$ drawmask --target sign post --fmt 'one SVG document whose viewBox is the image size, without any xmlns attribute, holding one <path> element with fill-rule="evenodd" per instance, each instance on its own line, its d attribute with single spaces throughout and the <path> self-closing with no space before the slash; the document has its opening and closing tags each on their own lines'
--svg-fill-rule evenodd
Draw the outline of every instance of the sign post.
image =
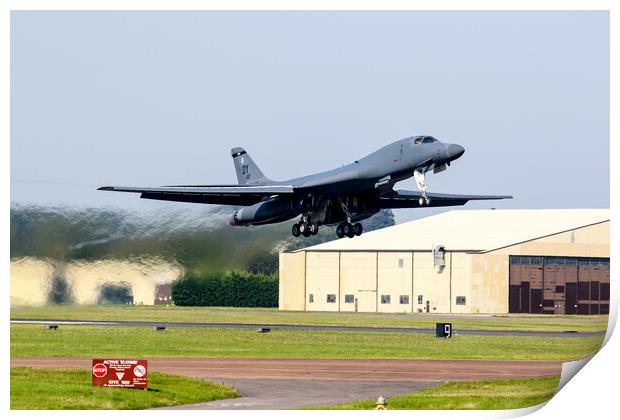
<svg viewBox="0 0 620 420">
<path fill-rule="evenodd" d="M 92 359 L 92 386 L 135 388 L 146 389 L 148 376 L 148 361 L 144 359 L 135 359 L 131 360 L 125 359 Z"/>
</svg>

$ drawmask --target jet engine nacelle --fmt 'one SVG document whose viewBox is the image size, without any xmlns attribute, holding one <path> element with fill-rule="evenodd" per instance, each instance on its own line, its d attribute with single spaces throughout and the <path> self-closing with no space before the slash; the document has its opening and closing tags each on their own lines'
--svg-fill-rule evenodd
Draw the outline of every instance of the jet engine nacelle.
<svg viewBox="0 0 620 420">
<path fill-rule="evenodd" d="M 237 226 L 258 225 L 266 223 L 273 223 L 288 220 L 298 215 L 301 211 L 300 205 L 295 203 L 291 198 L 278 197 L 265 200 L 250 206 L 244 207 L 236 211 L 229 220 L 230 225 Z"/>
</svg>

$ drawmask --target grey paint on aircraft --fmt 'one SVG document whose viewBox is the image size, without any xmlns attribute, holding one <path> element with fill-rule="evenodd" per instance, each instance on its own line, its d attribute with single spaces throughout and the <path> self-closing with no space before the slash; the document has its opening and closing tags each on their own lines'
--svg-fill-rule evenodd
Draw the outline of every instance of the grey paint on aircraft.
<svg viewBox="0 0 620 420">
<path fill-rule="evenodd" d="M 185 185 L 154 188 L 120 187 L 101 187 L 100 190 L 140 193 L 142 198 L 173 201 L 244 206 L 233 214 L 229 223 L 242 226 L 278 223 L 302 215 L 301 221 L 293 227 L 293 236 L 316 234 L 320 225 L 338 225 L 337 233 L 339 237 L 346 236 L 352 237 L 361 234 L 361 226 L 358 222 L 371 216 L 383 208 L 409 208 L 427 206 L 433 207 L 462 205 L 471 200 L 495 200 L 513 197 L 500 195 L 492 196 L 427 193 L 423 175 L 430 171 L 440 172 L 464 154 L 465 149 L 460 145 L 440 142 L 431 136 L 414 136 L 395 141 L 360 159 L 339 168 L 284 181 L 272 181 L 265 176 L 246 151 L 240 147 L 232 148 L 231 153 L 239 185 Z M 393 189 L 395 183 L 414 176 L 418 178 L 419 192 Z"/>
</svg>

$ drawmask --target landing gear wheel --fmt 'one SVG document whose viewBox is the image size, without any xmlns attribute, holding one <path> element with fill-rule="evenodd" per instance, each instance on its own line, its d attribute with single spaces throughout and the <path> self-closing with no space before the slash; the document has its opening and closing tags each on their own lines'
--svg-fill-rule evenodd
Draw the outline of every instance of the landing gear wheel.
<svg viewBox="0 0 620 420">
<path fill-rule="evenodd" d="M 343 230 L 346 236 L 350 238 L 353 238 L 355 235 L 353 227 L 353 225 L 346 223 Z"/>
<path fill-rule="evenodd" d="M 353 226 L 353 231 L 355 236 L 359 236 L 362 234 L 363 230 L 363 228 L 361 224 L 359 223 L 355 223 Z"/>
<path fill-rule="evenodd" d="M 310 229 L 308 224 L 304 222 L 303 222 L 299 224 L 299 229 L 301 234 L 305 237 L 307 237 L 311 235 Z"/>
<path fill-rule="evenodd" d="M 432 200 L 428 197 L 425 197 L 425 201 L 426 205 L 429 205 L 431 201 Z"/>
<path fill-rule="evenodd" d="M 425 202 L 424 198 L 422 197 L 420 197 L 418 201 L 420 206 L 423 206 Z"/>
<path fill-rule="evenodd" d="M 344 229 L 344 224 L 339 224 L 336 229 L 336 233 L 338 237 L 338 238 L 342 238 L 345 236 Z"/>
<path fill-rule="evenodd" d="M 292 235 L 295 237 L 299 237 L 300 235 L 300 226 L 298 224 L 294 224 L 292 227 Z"/>
<path fill-rule="evenodd" d="M 311 223 L 308 225 L 311 235 L 316 235 L 318 232 L 319 228 L 318 224 L 314 223 Z"/>
</svg>

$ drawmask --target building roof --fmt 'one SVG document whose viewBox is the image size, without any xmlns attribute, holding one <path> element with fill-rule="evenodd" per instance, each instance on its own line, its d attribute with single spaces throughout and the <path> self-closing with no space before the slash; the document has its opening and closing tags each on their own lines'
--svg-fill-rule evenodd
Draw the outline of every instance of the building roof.
<svg viewBox="0 0 620 420">
<path fill-rule="evenodd" d="M 462 251 L 476 251 L 481 252 L 501 248 L 518 243 L 610 220 L 609 209 L 513 209 L 511 210 L 455 210 L 365 233 L 361 237 L 339 239 L 302 249 L 309 251 L 343 250 L 350 251 L 361 250 L 430 250 L 439 245 L 445 246 L 445 250 Z"/>
</svg>

